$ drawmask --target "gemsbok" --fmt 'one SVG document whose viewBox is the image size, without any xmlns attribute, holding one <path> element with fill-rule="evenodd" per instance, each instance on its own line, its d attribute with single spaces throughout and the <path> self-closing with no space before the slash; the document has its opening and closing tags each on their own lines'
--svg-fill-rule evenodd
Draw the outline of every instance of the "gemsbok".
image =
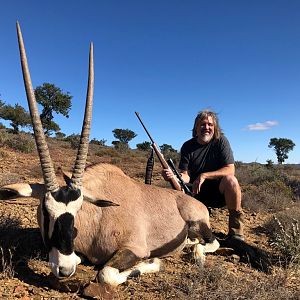
<svg viewBox="0 0 300 300">
<path fill-rule="evenodd" d="M 121 169 L 109 164 L 98 164 L 85 168 L 88 150 L 92 108 L 94 79 L 93 62 L 93 43 L 90 47 L 89 62 L 89 75 L 85 111 L 79 147 L 72 175 L 64 174 L 65 186 L 59 186 L 49 152 L 38 111 L 30 76 L 23 40 L 19 24 L 17 22 L 17 29 L 22 69 L 27 97 L 34 130 L 34 134 L 45 184 L 33 183 L 18 183 L 4 186 L 0 189 L 1 199 L 8 199 L 14 197 L 34 197 L 40 199 L 37 216 L 39 225 L 45 246 L 49 254 L 49 263 L 53 274 L 57 277 L 69 277 L 76 271 L 76 267 L 80 262 L 80 258 L 74 252 L 84 254 L 92 263 L 102 266 L 96 278 L 96 282 L 102 282 L 115 286 L 125 282 L 131 275 L 159 271 L 160 267 L 159 257 L 170 255 L 183 249 L 188 243 L 192 244 L 194 258 L 201 266 L 204 262 L 205 253 L 217 251 L 219 244 L 212 233 L 210 226 L 208 210 L 202 203 L 181 192 L 137 182 L 125 175 Z"/>
</svg>

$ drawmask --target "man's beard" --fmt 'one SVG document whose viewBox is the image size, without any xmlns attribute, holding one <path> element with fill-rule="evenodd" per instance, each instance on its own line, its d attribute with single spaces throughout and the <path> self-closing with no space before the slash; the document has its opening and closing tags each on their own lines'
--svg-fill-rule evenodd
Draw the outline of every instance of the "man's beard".
<svg viewBox="0 0 300 300">
<path fill-rule="evenodd" d="M 213 137 L 213 134 L 201 134 L 200 139 L 205 143 L 206 143 L 210 142 Z"/>
</svg>

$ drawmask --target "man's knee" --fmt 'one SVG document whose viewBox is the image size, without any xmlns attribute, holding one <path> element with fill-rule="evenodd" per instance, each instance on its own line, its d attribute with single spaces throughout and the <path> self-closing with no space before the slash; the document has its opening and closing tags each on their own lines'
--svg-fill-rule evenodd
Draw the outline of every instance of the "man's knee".
<svg viewBox="0 0 300 300">
<path fill-rule="evenodd" d="M 234 175 L 227 175 L 223 177 L 220 184 L 220 189 L 221 193 L 226 193 L 227 190 L 229 192 L 240 193 L 240 187 L 239 183 L 237 179 Z"/>
</svg>

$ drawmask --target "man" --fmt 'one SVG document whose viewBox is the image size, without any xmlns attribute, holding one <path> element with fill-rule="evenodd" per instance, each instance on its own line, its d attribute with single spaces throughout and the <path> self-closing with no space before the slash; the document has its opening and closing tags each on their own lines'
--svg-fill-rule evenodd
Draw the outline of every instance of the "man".
<svg viewBox="0 0 300 300">
<path fill-rule="evenodd" d="M 216 113 L 208 110 L 204 110 L 198 114 L 195 120 L 193 130 L 193 138 L 185 142 L 181 149 L 181 157 L 179 165 L 179 171 L 185 183 L 191 184 L 192 192 L 194 197 L 202 202 L 208 207 L 216 208 L 217 207 L 222 207 L 226 205 L 229 211 L 229 225 L 228 238 L 234 238 L 244 240 L 243 227 L 243 214 L 241 204 L 241 190 L 237 179 L 235 176 L 235 170 L 233 154 L 229 143 L 226 137 L 222 133 Z M 165 169 L 162 174 L 165 180 L 169 180 L 174 175 L 170 169 Z"/>
</svg>

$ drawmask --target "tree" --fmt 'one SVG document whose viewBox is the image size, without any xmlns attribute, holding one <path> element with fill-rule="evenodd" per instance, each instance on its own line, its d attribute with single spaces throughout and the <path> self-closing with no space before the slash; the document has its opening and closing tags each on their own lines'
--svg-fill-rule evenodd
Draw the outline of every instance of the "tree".
<svg viewBox="0 0 300 300">
<path fill-rule="evenodd" d="M 4 104 L 4 102 L 0 100 L 1 101 L 0 106 L 0 118 L 11 121 L 10 124 L 11 125 L 13 129 L 13 133 L 17 134 L 20 130 L 20 127 L 30 127 L 31 125 L 31 118 L 29 113 L 21 106 L 17 103 L 13 108 L 13 106 Z"/>
<path fill-rule="evenodd" d="M 293 150 L 293 149 L 295 145 L 293 141 L 289 139 L 283 138 L 271 138 L 268 147 L 270 148 L 274 147 L 277 158 L 279 164 L 282 164 L 288 157 L 288 155 L 287 155 L 289 151 Z"/>
<path fill-rule="evenodd" d="M 160 149 L 166 160 L 167 159 L 172 159 L 175 164 L 177 164 L 177 162 L 179 159 L 179 154 L 171 145 L 167 144 L 162 144 L 164 145 L 159 146 Z"/>
<path fill-rule="evenodd" d="M 66 136 L 66 134 L 62 132 L 58 131 L 56 132 L 55 133 L 55 137 L 58 139 L 64 139 Z"/>
<path fill-rule="evenodd" d="M 80 142 L 80 134 L 76 134 L 74 133 L 64 138 L 65 141 L 70 142 L 72 150 L 73 149 L 78 149 Z"/>
<path fill-rule="evenodd" d="M 120 141 L 113 141 L 112 143 L 115 147 L 117 149 L 124 150 L 129 148 L 128 142 L 130 141 L 137 136 L 137 134 L 131 130 L 127 129 L 115 129 L 112 131 L 115 138 L 119 140 Z"/>
<path fill-rule="evenodd" d="M 98 140 L 95 138 L 93 138 L 90 142 L 90 144 L 95 144 L 101 146 L 105 146 L 105 145 L 107 141 L 107 140 L 104 139 Z"/>
<path fill-rule="evenodd" d="M 129 148 L 129 147 L 128 143 L 126 143 L 118 141 L 112 141 L 112 145 L 113 144 L 115 149 L 121 151 L 119 152 L 124 152 L 128 150 Z"/>
<path fill-rule="evenodd" d="M 68 114 L 70 110 L 71 106 L 71 102 L 72 96 L 68 92 L 64 93 L 61 89 L 57 87 L 53 84 L 47 83 L 43 83 L 43 85 L 36 87 L 35 91 L 34 91 L 37 102 L 43 106 L 42 114 L 40 115 L 42 124 L 45 131 L 45 134 L 50 135 L 52 130 L 55 132 L 60 130 L 58 125 L 53 121 L 53 112 L 60 114 L 68 118 L 69 116 Z"/>
<path fill-rule="evenodd" d="M 46 135 L 49 136 L 54 132 L 55 134 L 61 130 L 61 129 L 57 123 L 51 120 L 50 121 L 46 123 L 44 121 L 43 125 L 43 129 L 44 129 Z M 43 123 L 42 119 L 41 120 Z"/>
<path fill-rule="evenodd" d="M 164 155 L 169 152 L 174 152 L 178 153 L 177 152 L 171 145 L 167 144 L 162 144 L 164 145 L 159 146 L 160 149 L 163 155 Z"/>
<path fill-rule="evenodd" d="M 151 143 L 147 141 L 145 141 L 142 143 L 136 144 L 137 149 L 143 151 L 147 151 L 151 149 Z"/>
<path fill-rule="evenodd" d="M 112 131 L 115 138 L 119 140 L 119 141 L 123 143 L 127 143 L 137 136 L 137 134 L 131 130 L 127 129 L 115 129 Z"/>
</svg>

